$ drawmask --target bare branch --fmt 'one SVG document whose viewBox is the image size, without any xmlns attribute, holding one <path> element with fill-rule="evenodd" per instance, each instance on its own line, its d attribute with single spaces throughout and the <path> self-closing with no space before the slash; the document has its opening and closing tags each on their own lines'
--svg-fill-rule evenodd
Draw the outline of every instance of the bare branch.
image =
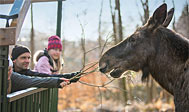
<svg viewBox="0 0 189 112">
<path fill-rule="evenodd" d="M 98 30 L 99 36 L 98 40 L 99 44 L 99 48 L 101 49 L 102 43 L 101 44 L 102 39 L 101 28 L 101 19 L 102 13 L 103 9 L 102 11 L 103 7 L 103 1 L 105 0 L 102 0 L 101 3 L 101 7 L 99 17 L 99 25 Z"/>
<path fill-rule="evenodd" d="M 79 18 L 79 16 L 77 16 L 77 18 L 80 24 L 82 32 L 81 35 L 81 45 L 83 53 L 83 68 L 85 65 L 85 60 L 86 56 L 85 51 L 86 51 L 85 46 L 85 31 L 83 26 Z"/>
<path fill-rule="evenodd" d="M 115 15 L 115 9 L 113 13 L 113 8 L 111 2 L 111 0 L 109 0 L 110 6 L 110 10 L 112 18 L 113 31 L 113 35 L 115 44 L 117 43 L 117 34 L 116 36 L 117 32 L 116 28 Z"/>
<path fill-rule="evenodd" d="M 116 80 L 114 79 L 111 80 L 102 85 L 98 85 L 90 84 L 85 82 L 79 81 L 80 83 L 86 85 L 94 87 L 99 87 L 103 88 L 107 85 Z"/>
</svg>

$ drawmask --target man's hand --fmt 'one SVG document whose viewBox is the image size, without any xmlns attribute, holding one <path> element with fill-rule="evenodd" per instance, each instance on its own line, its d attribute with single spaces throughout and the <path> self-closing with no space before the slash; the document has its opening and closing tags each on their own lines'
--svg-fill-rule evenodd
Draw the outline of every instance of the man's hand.
<svg viewBox="0 0 189 112">
<path fill-rule="evenodd" d="M 70 80 L 70 83 L 74 83 L 78 81 L 79 80 L 81 75 L 79 74 L 81 74 L 80 70 L 79 72 L 67 73 L 59 75 L 56 75 L 56 77 L 65 78 Z"/>
<path fill-rule="evenodd" d="M 78 81 L 79 80 L 81 75 L 79 74 L 82 72 L 77 72 L 69 74 L 71 75 L 70 82 L 70 83 L 74 83 Z"/>
<path fill-rule="evenodd" d="M 62 88 L 65 87 L 65 86 L 70 84 L 70 80 L 65 78 L 60 78 L 60 80 L 64 81 L 60 83 L 60 85 Z"/>
</svg>

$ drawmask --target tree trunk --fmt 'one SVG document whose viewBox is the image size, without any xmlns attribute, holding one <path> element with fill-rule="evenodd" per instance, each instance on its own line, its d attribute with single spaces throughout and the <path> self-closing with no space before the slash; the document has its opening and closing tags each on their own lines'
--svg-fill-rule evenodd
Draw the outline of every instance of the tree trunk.
<svg viewBox="0 0 189 112">
<path fill-rule="evenodd" d="M 173 30 L 176 31 L 175 23 L 176 23 L 175 19 L 175 15 L 174 14 L 172 25 Z M 175 9 L 175 5 L 174 0 L 172 0 L 173 6 L 174 10 Z"/>
<path fill-rule="evenodd" d="M 102 11 L 103 7 L 103 0 L 101 2 L 101 7 L 99 17 L 99 21 L 98 30 L 99 38 L 98 36 L 99 49 L 99 57 L 101 54 L 102 44 L 102 40 L 101 27 L 101 19 L 102 13 L 103 9 Z"/>
<path fill-rule="evenodd" d="M 84 68 L 85 66 L 85 62 L 86 64 L 85 59 L 86 61 L 86 56 L 85 51 L 86 53 L 85 44 L 85 38 L 81 38 L 81 45 L 83 53 L 83 59 L 82 64 Z"/>
<path fill-rule="evenodd" d="M 116 0 L 117 2 L 118 13 L 119 27 L 119 41 L 122 41 L 123 40 L 123 36 L 122 23 L 121 11 L 120 6 L 120 0 Z"/>
<path fill-rule="evenodd" d="M 143 0 L 141 0 L 141 5 L 142 3 L 144 13 L 143 17 L 141 17 L 142 24 L 144 25 L 147 21 L 149 17 L 149 4 L 148 0 L 146 0 L 144 3 Z"/>
<path fill-rule="evenodd" d="M 115 15 L 115 11 L 113 11 L 112 4 L 111 5 L 111 0 L 109 0 L 111 13 L 112 19 L 113 30 L 114 44 L 117 44 L 118 43 L 117 34 L 116 26 Z"/>
</svg>

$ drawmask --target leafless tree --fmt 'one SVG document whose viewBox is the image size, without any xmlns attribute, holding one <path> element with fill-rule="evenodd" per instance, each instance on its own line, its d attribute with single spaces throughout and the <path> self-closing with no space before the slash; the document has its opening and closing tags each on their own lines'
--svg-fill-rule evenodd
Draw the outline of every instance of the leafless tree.
<svg viewBox="0 0 189 112">
<path fill-rule="evenodd" d="M 100 50 L 102 46 L 102 45 L 101 41 L 102 43 L 102 36 L 101 29 L 101 25 L 102 19 L 101 21 L 102 17 L 102 13 L 103 9 L 102 11 L 103 7 L 103 0 L 101 1 L 101 5 L 99 17 L 98 30 L 98 40 Z"/>
<path fill-rule="evenodd" d="M 117 34 L 116 25 L 115 14 L 115 10 L 113 10 L 112 1 L 113 0 L 109 0 L 110 8 L 111 12 L 110 10 L 112 19 L 113 31 L 114 43 L 117 44 L 118 43 Z"/>
<path fill-rule="evenodd" d="M 121 11 L 120 6 L 120 0 L 116 0 L 116 7 L 118 11 L 118 19 L 119 25 L 118 23 L 119 27 L 119 41 L 122 41 L 123 40 L 123 36 L 122 23 Z"/>
<path fill-rule="evenodd" d="M 99 49 L 102 49 L 101 17 L 102 17 L 102 12 L 103 12 L 103 2 L 104 0 L 101 1 L 101 9 L 100 9 L 100 14 L 99 14 L 99 25 L 98 25 L 98 34 L 99 34 L 99 37 L 98 37 Z M 99 51 L 100 51 L 100 50 Z M 100 53 L 100 52 L 99 52 Z"/>
<path fill-rule="evenodd" d="M 175 19 L 175 15 L 174 14 L 172 25 L 173 30 L 176 31 L 176 28 L 175 23 L 176 23 Z M 173 7 L 175 10 L 175 5 L 174 0 L 172 0 Z"/>
<path fill-rule="evenodd" d="M 83 67 L 85 67 L 86 59 L 86 55 L 85 51 L 86 53 L 85 42 L 84 29 L 82 26 L 82 35 L 81 42 L 81 46 L 83 53 L 83 59 L 82 63 Z"/>
<path fill-rule="evenodd" d="M 181 15 L 178 20 L 176 24 L 176 28 L 177 32 L 178 32 L 184 36 L 189 39 L 189 5 L 186 1 L 186 3 L 184 7 Z"/>
<path fill-rule="evenodd" d="M 141 17 L 142 24 L 144 25 L 147 21 L 149 17 L 149 1 L 148 0 L 142 1 L 144 0 L 140 0 L 143 8 L 144 15 L 142 16 Z"/>
<path fill-rule="evenodd" d="M 84 52 L 82 52 L 83 54 L 82 65 L 84 69 L 86 62 L 86 55 L 85 51 L 86 53 L 85 40 L 85 32 L 84 27 L 82 23 L 79 18 L 79 15 L 77 15 L 77 17 L 79 21 L 82 32 L 81 35 L 81 43 L 80 43 L 82 51 Z M 85 10 L 84 13 L 86 13 Z"/>
</svg>

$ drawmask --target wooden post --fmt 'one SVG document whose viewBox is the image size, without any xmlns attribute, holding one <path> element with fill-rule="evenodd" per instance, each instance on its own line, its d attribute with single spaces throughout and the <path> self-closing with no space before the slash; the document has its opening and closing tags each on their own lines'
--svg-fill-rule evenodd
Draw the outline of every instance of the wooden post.
<svg viewBox="0 0 189 112">
<path fill-rule="evenodd" d="M 3 112 L 7 112 L 7 96 L 6 98 L 7 92 L 7 81 L 8 77 L 7 79 L 8 75 L 8 60 L 9 46 L 7 45 L 5 46 L 0 46 L 0 99 L 1 97 L 0 101 L 1 99 L 0 111 Z"/>
<path fill-rule="evenodd" d="M 62 14 L 62 1 L 58 1 L 58 5 L 57 14 L 57 22 L 56 35 L 60 37 L 61 39 L 61 28 Z"/>
<path fill-rule="evenodd" d="M 16 31 L 16 27 L 9 27 L 7 28 L 0 28 L 0 46 L 9 45 L 14 45 L 16 42 L 15 37 Z"/>
</svg>

